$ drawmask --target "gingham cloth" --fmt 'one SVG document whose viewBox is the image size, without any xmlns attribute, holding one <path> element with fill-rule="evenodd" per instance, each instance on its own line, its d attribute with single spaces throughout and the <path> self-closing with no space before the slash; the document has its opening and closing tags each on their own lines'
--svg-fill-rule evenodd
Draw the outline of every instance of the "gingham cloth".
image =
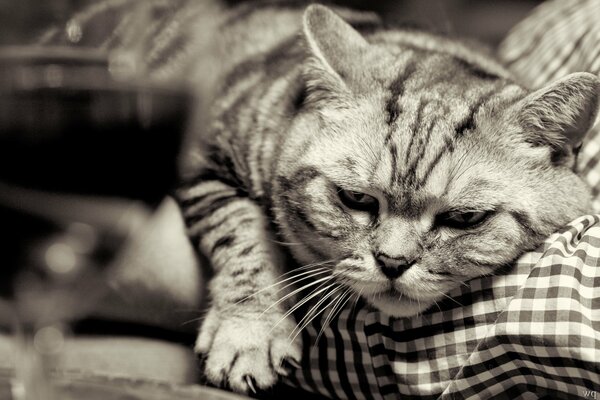
<svg viewBox="0 0 600 400">
<path fill-rule="evenodd" d="M 580 217 L 546 240 L 538 250 L 523 255 L 509 274 L 472 280 L 468 286 L 455 290 L 436 307 L 415 318 L 393 319 L 360 303 L 344 309 L 315 342 L 327 314 L 313 322 L 303 333 L 304 346 L 302 368 L 294 370 L 284 383 L 327 397 L 345 399 L 539 399 L 600 399 L 600 214 Z M 500 54 L 524 80 L 540 86 L 567 73 L 586 70 L 598 73 L 600 69 L 600 0 L 576 1 L 555 0 L 541 5 L 510 33 L 500 48 Z M 580 170 L 592 187 L 596 196 L 600 193 L 600 135 L 597 130 L 591 134 L 580 155 Z"/>
</svg>

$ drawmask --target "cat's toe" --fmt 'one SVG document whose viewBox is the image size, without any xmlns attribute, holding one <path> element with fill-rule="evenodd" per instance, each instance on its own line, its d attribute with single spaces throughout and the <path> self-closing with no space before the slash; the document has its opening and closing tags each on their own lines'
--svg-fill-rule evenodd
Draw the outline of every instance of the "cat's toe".
<svg viewBox="0 0 600 400">
<path fill-rule="evenodd" d="M 262 389 L 267 389 L 275 384 L 281 375 L 287 375 L 286 365 L 297 363 L 301 356 L 301 347 L 298 339 L 292 342 L 288 338 L 289 332 L 293 325 L 292 321 L 285 321 L 276 329 L 272 329 L 272 322 L 254 319 L 250 320 L 239 318 L 221 319 L 217 330 L 210 324 L 207 330 L 202 329 L 196 345 L 196 351 L 206 354 L 204 373 L 208 381 L 215 385 L 228 387 L 235 391 L 244 393 L 255 392 Z"/>
<path fill-rule="evenodd" d="M 207 315 L 202 325 L 202 328 L 198 336 L 194 347 L 194 351 L 199 359 L 205 362 L 207 357 L 210 349 L 212 345 L 216 332 L 219 328 L 220 324 L 220 320 L 218 315 L 214 310 L 210 310 Z"/>
<path fill-rule="evenodd" d="M 271 344 L 271 363 L 278 374 L 282 376 L 287 376 L 291 369 L 300 368 L 301 352 L 301 347 L 300 340 L 297 339 L 291 342 L 286 338 L 274 338 Z"/>
<path fill-rule="evenodd" d="M 236 358 L 228 375 L 228 384 L 230 388 L 236 391 L 240 391 L 245 393 L 252 392 L 256 393 L 257 389 L 266 389 L 272 386 L 277 382 L 278 376 L 268 361 L 268 354 L 263 351 L 257 350 L 243 352 Z"/>
<path fill-rule="evenodd" d="M 229 385 L 232 389 L 246 392 L 251 391 L 256 393 L 257 389 L 267 389 L 275 384 L 280 376 L 287 376 L 289 373 L 286 367 L 299 365 L 299 361 L 301 357 L 301 351 L 300 346 L 296 343 L 292 343 L 286 338 L 277 338 L 270 340 L 266 348 L 249 351 L 239 354 L 229 374 Z"/>
</svg>

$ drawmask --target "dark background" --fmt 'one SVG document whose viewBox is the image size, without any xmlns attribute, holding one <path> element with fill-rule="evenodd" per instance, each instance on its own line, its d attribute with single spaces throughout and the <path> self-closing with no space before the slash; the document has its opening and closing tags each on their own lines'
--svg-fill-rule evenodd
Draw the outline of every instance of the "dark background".
<svg viewBox="0 0 600 400">
<path fill-rule="evenodd" d="M 376 11 L 388 22 L 399 23 L 415 23 L 424 28 L 431 31 L 452 35 L 473 37 L 493 45 L 498 44 L 510 29 L 532 9 L 543 1 L 537 0 L 396 0 L 383 1 L 349 0 L 338 2 L 344 4 L 352 4 L 357 8 L 368 9 Z"/>
</svg>

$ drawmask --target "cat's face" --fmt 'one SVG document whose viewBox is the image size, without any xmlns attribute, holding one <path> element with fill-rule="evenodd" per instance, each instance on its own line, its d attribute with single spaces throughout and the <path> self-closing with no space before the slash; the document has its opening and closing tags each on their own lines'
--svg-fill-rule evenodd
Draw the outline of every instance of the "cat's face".
<svg viewBox="0 0 600 400">
<path fill-rule="evenodd" d="M 328 117 L 315 116 L 313 122 L 306 121 L 302 127 L 314 129 L 316 137 L 298 162 L 297 180 L 288 193 L 297 206 L 287 222 L 294 230 L 294 240 L 304 242 L 306 247 L 292 247 L 305 264 L 317 260 L 334 260 L 330 265 L 338 281 L 352 288 L 378 308 L 393 316 L 413 315 L 445 297 L 445 293 L 474 277 L 491 274 L 501 267 L 509 264 L 554 230 L 589 210 L 588 193 L 584 184 L 566 167 L 553 166 L 548 148 L 534 147 L 519 139 L 516 128 L 503 118 L 504 110 L 494 117 L 484 109 L 474 122 L 474 129 L 449 145 L 442 139 L 456 135 L 453 125 L 442 115 L 435 115 L 437 127 L 426 142 L 408 131 L 396 130 L 392 138 L 386 141 L 389 131 L 379 102 L 359 101 L 354 108 L 329 112 Z M 406 109 L 403 117 L 398 119 L 398 126 L 410 126 L 411 113 Z M 502 133 L 510 135 L 516 142 L 501 138 Z"/>
<path fill-rule="evenodd" d="M 393 73 L 381 74 L 380 68 L 363 69 L 357 82 L 346 83 L 352 74 L 329 65 L 343 79 L 336 81 L 329 75 L 319 90 L 329 91 L 325 101 L 319 98 L 296 119 L 292 132 L 301 151 L 289 152 L 281 179 L 280 225 L 288 240 L 304 244 L 290 248 L 303 263 L 326 261 L 337 281 L 389 315 L 401 317 L 417 314 L 445 297 L 447 292 L 474 277 L 492 274 L 501 267 L 509 265 L 522 253 L 536 245 L 551 232 L 589 210 L 589 193 L 583 182 L 572 172 L 573 154 L 569 140 L 578 143 L 594 115 L 581 101 L 581 94 L 591 97 L 597 84 L 590 75 L 580 75 L 533 94 L 504 80 L 484 76 L 448 55 L 430 56 L 416 53 L 391 59 Z M 558 135 L 579 135 L 574 138 L 557 139 Z M 370 70 L 374 74 L 372 84 L 367 84 Z M 312 84 L 318 85 L 318 77 L 311 76 Z M 570 92 L 578 92 L 572 100 L 567 97 Z M 325 63 L 336 64 L 321 54 Z M 319 74 L 333 73 L 324 67 Z M 551 115 L 557 108 L 562 110 L 560 115 Z"/>
</svg>

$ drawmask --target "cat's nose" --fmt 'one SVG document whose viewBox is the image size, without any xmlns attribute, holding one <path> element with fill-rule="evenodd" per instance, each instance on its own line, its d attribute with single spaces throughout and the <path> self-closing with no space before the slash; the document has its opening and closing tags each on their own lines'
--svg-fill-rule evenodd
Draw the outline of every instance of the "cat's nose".
<svg viewBox="0 0 600 400">
<path fill-rule="evenodd" d="M 391 257 L 383 253 L 378 253 L 374 256 L 383 274 L 390 279 L 395 279 L 402 275 L 403 273 L 411 267 L 415 260 L 409 260 L 404 257 Z"/>
</svg>

